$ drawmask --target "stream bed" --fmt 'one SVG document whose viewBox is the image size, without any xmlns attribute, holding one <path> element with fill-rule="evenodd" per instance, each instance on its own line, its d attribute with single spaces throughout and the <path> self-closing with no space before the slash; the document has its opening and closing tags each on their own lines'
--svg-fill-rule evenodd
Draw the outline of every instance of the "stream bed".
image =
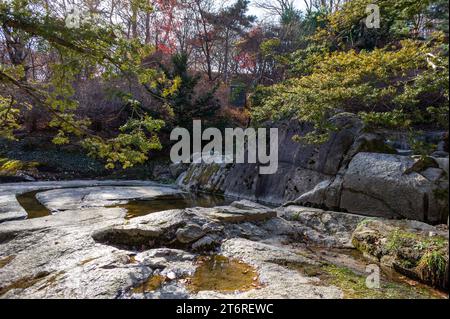
<svg viewBox="0 0 450 319">
<path fill-rule="evenodd" d="M 16 196 L 18 202 L 26 211 L 29 219 L 36 219 L 36 225 L 45 225 L 45 229 L 55 237 L 47 236 L 51 244 L 40 245 L 39 249 L 49 246 L 51 251 L 42 250 L 38 254 L 31 246 L 29 252 L 16 252 L 13 244 L 10 251 L 0 255 L 0 270 L 11 269 L 15 274 L 20 267 L 29 267 L 19 261 L 25 255 L 32 270 L 34 266 L 30 261 L 30 254 L 36 254 L 36 262 L 41 263 L 42 255 L 49 254 L 48 264 L 53 262 L 52 248 L 62 258 L 66 258 L 64 254 L 76 248 L 76 240 L 60 238 L 57 222 L 53 227 L 51 219 L 38 219 L 71 209 L 74 226 L 74 238 L 78 238 L 80 230 L 84 231 L 83 224 L 77 221 L 91 216 L 78 216 L 78 209 L 87 209 L 88 214 L 98 214 L 99 208 L 104 207 L 112 217 L 123 220 L 123 211 L 108 208 L 121 208 L 126 210 L 126 225 L 131 229 L 144 229 L 155 218 L 154 227 L 166 227 L 173 220 L 171 216 L 180 217 L 175 210 L 197 207 L 204 207 L 210 210 L 192 210 L 197 218 L 184 220 L 185 225 L 200 220 L 204 225 L 211 224 L 210 216 L 220 218 L 220 225 L 225 231 L 214 229 L 206 235 L 218 241 L 216 246 L 199 251 L 192 249 L 190 245 L 184 245 L 182 250 L 170 250 L 170 243 L 178 238 L 167 240 L 167 245 L 161 242 L 159 256 L 150 257 L 146 255 L 149 250 L 139 252 L 129 248 L 126 253 L 134 252 L 133 257 L 126 267 L 139 269 L 148 267 L 152 258 L 158 263 L 166 259 L 167 268 L 180 267 L 174 276 L 156 272 L 126 287 L 119 287 L 135 295 L 151 296 L 158 291 L 166 291 L 166 287 L 176 287 L 189 296 L 210 292 L 223 294 L 232 293 L 247 298 L 263 296 L 276 297 L 279 289 L 293 290 L 293 296 L 304 296 L 308 298 L 335 298 L 334 289 L 342 291 L 342 297 L 350 299 L 408 299 L 449 298 L 447 293 L 407 278 L 394 271 L 380 270 L 381 286 L 376 289 L 367 288 L 367 267 L 375 262 L 365 258 L 357 249 L 341 248 L 331 249 L 304 243 L 288 236 L 281 241 L 276 236 L 279 227 L 290 222 L 275 216 L 255 220 L 254 213 L 275 210 L 255 204 L 249 207 L 249 202 L 235 206 L 231 205 L 233 199 L 213 195 L 180 193 L 160 190 L 160 186 L 126 189 L 119 186 L 105 186 L 99 189 L 95 187 L 65 188 L 49 195 L 54 189 L 30 190 Z M 22 290 L 26 292 L 35 289 L 34 297 L 42 291 L 57 284 L 65 284 L 63 277 L 70 276 L 74 268 L 61 268 L 59 263 L 54 273 L 43 276 L 20 278 L 8 284 L 9 277 L 4 273 L 3 283 L 0 277 L 0 295 Z M 88 244 L 93 244 L 90 256 L 83 245 L 82 251 L 87 256 L 80 256 L 77 266 L 101 273 L 102 258 L 108 258 L 113 266 L 116 262 L 113 255 L 117 252 L 106 239 L 100 247 L 88 239 Z M 125 269 L 119 261 L 114 271 L 119 277 Z M 202 223 L 189 230 L 191 236 L 197 236 L 194 232 L 204 228 Z M 243 245 L 233 250 L 228 241 Z M 92 231 L 86 228 L 84 236 L 91 239 Z M 50 210 L 37 199 L 50 204 Z M 172 231 L 160 231 L 171 237 Z M 63 242 L 67 249 L 57 248 Z M 315 289 L 330 294 L 314 293 Z M 134 254 L 145 256 L 135 260 Z M 236 216 L 247 219 L 236 221 Z M 164 211 L 168 214 L 152 214 Z M 104 219 L 98 219 L 98 223 L 102 224 Z M 53 280 L 56 275 L 62 280 Z M 106 281 L 103 287 L 109 289 Z M 105 254 L 103 249 L 112 251 Z M 139 260 L 147 260 L 143 265 Z M 32 285 L 22 285 L 26 281 Z M 78 276 L 74 270 L 74 279 Z M 6 241 L 3 246 L 9 247 Z M 90 220 L 86 227 L 92 224 Z"/>
<path fill-rule="evenodd" d="M 163 196 L 147 200 L 130 200 L 123 204 L 116 204 L 109 206 L 105 206 L 108 208 L 124 208 L 127 212 L 126 219 L 144 216 L 152 213 L 175 209 L 180 209 L 196 207 L 206 207 L 206 208 L 230 204 L 233 200 L 218 195 L 200 194 L 183 194 L 179 195 Z M 28 215 L 27 219 L 39 218 L 51 215 L 51 211 L 36 198 L 38 194 L 50 190 L 40 190 L 23 193 L 16 196 L 18 203 L 24 208 Z"/>
</svg>

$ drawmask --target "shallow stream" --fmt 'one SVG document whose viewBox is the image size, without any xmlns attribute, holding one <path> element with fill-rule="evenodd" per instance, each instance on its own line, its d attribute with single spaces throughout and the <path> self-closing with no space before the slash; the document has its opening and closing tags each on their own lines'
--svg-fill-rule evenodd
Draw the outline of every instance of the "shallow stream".
<svg viewBox="0 0 450 319">
<path fill-rule="evenodd" d="M 226 205 L 233 201 L 217 195 L 197 194 L 182 194 L 184 195 L 163 196 L 163 197 L 146 200 L 130 200 L 125 204 L 119 204 L 107 206 L 109 208 L 123 208 L 127 210 L 126 218 L 128 219 L 147 215 L 153 213 L 167 210 L 188 208 L 195 207 L 212 207 Z M 51 215 L 50 210 L 40 203 L 36 196 L 37 194 L 50 190 L 40 190 L 24 193 L 16 196 L 18 201 L 28 214 L 28 219 L 38 218 Z"/>
<path fill-rule="evenodd" d="M 287 263 L 282 266 L 298 271 L 307 277 L 315 277 L 320 279 L 317 285 L 334 285 L 340 288 L 344 293 L 344 298 L 373 298 L 380 299 L 388 298 L 412 299 L 423 298 L 448 298 L 448 294 L 437 290 L 404 277 L 394 271 L 388 272 L 381 270 L 381 286 L 377 289 L 368 289 L 365 284 L 367 276 L 365 267 L 371 263 L 364 259 L 360 253 L 355 250 L 325 250 L 321 248 L 307 247 L 299 248 L 297 253 L 319 261 L 317 266 Z M 256 289 L 261 286 L 257 270 L 237 259 L 230 259 L 219 255 L 199 256 L 196 262 L 197 269 L 193 276 L 186 279 L 188 289 L 194 293 L 205 290 L 210 290 L 226 292 Z M 111 205 L 106 207 L 118 207 L 126 209 L 128 219 L 166 210 L 179 209 L 194 207 L 212 207 L 226 205 L 233 201 L 220 196 L 201 194 L 184 194 L 159 197 L 147 200 L 131 200 L 124 204 Z M 36 199 L 36 194 L 49 190 L 39 190 L 17 195 L 17 199 L 21 206 L 27 211 L 29 219 L 48 216 L 52 213 Z M 167 279 L 161 276 L 154 276 L 133 289 L 134 293 L 154 291 L 166 283 Z"/>
</svg>

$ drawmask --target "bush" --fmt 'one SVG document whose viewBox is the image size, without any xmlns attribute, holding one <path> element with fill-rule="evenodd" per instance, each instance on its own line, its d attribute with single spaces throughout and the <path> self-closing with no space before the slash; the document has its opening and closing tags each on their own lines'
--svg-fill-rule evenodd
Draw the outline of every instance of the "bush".
<svg viewBox="0 0 450 319">
<path fill-rule="evenodd" d="M 293 78 L 269 88 L 257 88 L 252 99 L 252 119 L 259 123 L 269 120 L 278 120 L 286 118 L 296 118 L 301 121 L 313 123 L 316 131 L 306 139 L 313 141 L 324 140 L 333 129 L 328 120 L 334 114 L 345 111 L 356 114 L 365 121 L 369 128 L 406 127 L 417 125 L 432 125 L 436 127 L 437 123 L 444 123 L 448 117 L 448 58 L 442 55 L 439 45 L 405 39 L 400 45 L 360 52 L 353 50 L 329 53 L 313 67 L 312 73 L 301 77 Z"/>
</svg>

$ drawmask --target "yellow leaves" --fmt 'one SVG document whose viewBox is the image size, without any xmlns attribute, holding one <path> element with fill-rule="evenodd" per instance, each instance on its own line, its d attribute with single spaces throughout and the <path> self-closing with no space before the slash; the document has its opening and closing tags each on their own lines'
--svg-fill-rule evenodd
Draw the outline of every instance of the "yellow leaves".
<svg viewBox="0 0 450 319">
<path fill-rule="evenodd" d="M 0 72 L 4 73 L 8 76 L 16 80 L 20 80 L 21 79 L 25 76 L 25 72 L 24 67 L 23 65 L 12 65 L 0 64 Z"/>
<path fill-rule="evenodd" d="M 129 2 L 131 10 L 137 13 L 139 11 L 146 13 L 150 13 L 153 11 L 153 7 L 148 0 L 132 0 Z"/>
<path fill-rule="evenodd" d="M 160 120 L 156 120 L 147 115 L 145 115 L 139 118 L 131 119 L 120 128 L 121 133 L 113 138 L 105 140 L 100 138 L 88 138 L 83 141 L 82 146 L 88 150 L 90 156 L 102 159 L 106 161 L 106 169 L 114 169 L 118 163 L 125 169 L 132 167 L 137 164 L 143 164 L 148 158 L 148 153 L 152 150 L 160 150 L 162 146 L 156 133 L 166 124 Z"/>
<path fill-rule="evenodd" d="M 69 143 L 70 141 L 68 137 L 67 137 L 63 131 L 59 131 L 57 135 L 52 139 L 52 143 L 54 143 L 56 145 L 64 145 Z"/>
<path fill-rule="evenodd" d="M 262 55 L 267 58 L 273 56 L 275 49 L 281 45 L 281 40 L 277 38 L 272 38 L 274 39 L 268 39 L 261 43 L 260 48 Z"/>
<path fill-rule="evenodd" d="M 157 74 L 156 70 L 152 69 L 147 69 L 143 70 L 138 73 L 138 77 L 139 83 L 144 84 L 146 84 L 152 81 L 156 78 Z"/>
<path fill-rule="evenodd" d="M 23 161 L 14 159 L 4 158 L 0 158 L 0 174 L 4 173 L 9 174 L 13 173 L 13 174 L 20 170 L 28 170 L 33 169 L 40 165 L 40 163 L 32 161 L 32 162 Z"/>
<path fill-rule="evenodd" d="M 141 58 L 144 58 L 148 56 L 154 52 L 155 50 L 155 48 L 153 46 L 149 45 L 141 45 L 143 46 L 139 46 L 137 50 L 138 53 Z"/>
<path fill-rule="evenodd" d="M 394 110 L 390 112 L 380 112 L 376 113 L 370 112 L 360 112 L 359 115 L 367 127 L 374 128 L 396 128 L 394 129 L 403 128 L 407 128 L 412 122 L 408 119 L 408 115 L 403 112 L 400 108 L 399 110 Z"/>
<path fill-rule="evenodd" d="M 333 13 L 328 15 L 328 24 L 327 29 L 322 29 L 315 35 L 316 39 L 323 39 L 328 36 L 332 35 L 346 29 L 350 29 L 354 26 L 359 24 L 367 15 L 365 11 L 367 5 L 374 3 L 374 0 L 353 0 L 345 3 L 342 9 L 338 10 Z"/>
<path fill-rule="evenodd" d="M 11 140 L 15 140 L 14 134 L 14 130 L 20 128 L 18 121 L 19 119 L 20 111 L 15 102 L 11 97 L 7 98 L 0 95 L 0 137 L 2 137 Z"/>
<path fill-rule="evenodd" d="M 322 139 L 330 129 L 327 125 L 327 119 L 339 110 L 356 113 L 365 120 L 366 124 L 375 127 L 408 127 L 414 122 L 420 122 L 424 116 L 417 113 L 425 111 L 417 108 L 421 102 L 430 103 L 428 99 L 424 100 L 424 96 L 432 94 L 434 106 L 439 110 L 448 103 L 448 85 L 442 80 L 448 76 L 448 64 L 442 63 L 449 60 L 444 57 L 431 57 L 427 52 L 434 50 L 425 43 L 405 39 L 396 49 L 388 48 L 357 52 L 352 50 L 325 55 L 323 60 L 316 63 L 310 74 L 288 80 L 283 83 L 265 89 L 266 96 L 254 99 L 257 103 L 252 105 L 252 115 L 255 120 L 261 122 L 271 119 L 288 118 L 295 117 L 302 121 L 313 123 L 317 130 L 308 139 L 316 142 Z M 432 68 L 427 65 L 427 57 L 436 61 L 436 68 Z M 443 113 L 429 107 L 432 113 L 442 117 Z"/>
<path fill-rule="evenodd" d="M 85 118 L 76 118 L 74 113 L 56 113 L 53 117 L 48 126 L 55 128 L 59 128 L 60 132 L 64 132 L 66 134 L 73 134 L 77 136 L 82 136 L 88 127 L 91 123 L 89 119 Z M 61 142 L 65 140 L 62 135 L 56 138 L 56 141 Z"/>
<path fill-rule="evenodd" d="M 165 98 L 167 98 L 176 94 L 180 87 L 182 82 L 182 80 L 180 76 L 176 76 L 172 82 L 172 85 L 169 87 L 164 89 L 162 95 Z"/>
</svg>

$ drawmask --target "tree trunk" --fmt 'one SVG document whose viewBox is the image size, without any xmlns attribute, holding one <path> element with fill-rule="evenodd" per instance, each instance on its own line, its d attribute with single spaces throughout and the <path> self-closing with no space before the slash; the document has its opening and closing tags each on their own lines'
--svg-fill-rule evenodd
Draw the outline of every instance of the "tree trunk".
<svg viewBox="0 0 450 319">
<path fill-rule="evenodd" d="M 226 31 L 225 40 L 225 48 L 224 67 L 224 82 L 227 83 L 228 81 L 228 73 L 229 55 L 229 30 L 227 27 Z"/>
</svg>

